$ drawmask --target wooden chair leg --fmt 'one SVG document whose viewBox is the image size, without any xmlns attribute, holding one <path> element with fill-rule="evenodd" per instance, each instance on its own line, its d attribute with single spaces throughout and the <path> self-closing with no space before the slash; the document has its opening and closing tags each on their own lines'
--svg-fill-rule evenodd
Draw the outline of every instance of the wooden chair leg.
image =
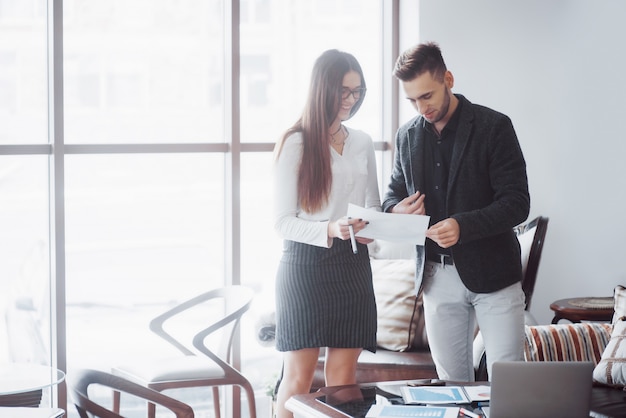
<svg viewBox="0 0 626 418">
<path fill-rule="evenodd" d="M 251 386 L 252 385 L 244 385 L 243 388 L 245 390 L 248 402 L 250 418 L 256 418 L 256 406 L 255 401 L 254 392 Z"/>
<path fill-rule="evenodd" d="M 215 386 L 212 387 L 213 395 L 213 400 L 215 416 L 217 418 L 221 418 L 220 398 L 219 387 Z"/>
<path fill-rule="evenodd" d="M 120 408 L 120 402 L 121 394 L 119 391 L 115 390 L 113 392 L 113 405 L 112 407 L 114 412 L 118 414 L 119 414 Z"/>
<path fill-rule="evenodd" d="M 148 418 L 155 418 L 156 412 L 156 406 L 154 403 L 148 402 Z"/>
</svg>

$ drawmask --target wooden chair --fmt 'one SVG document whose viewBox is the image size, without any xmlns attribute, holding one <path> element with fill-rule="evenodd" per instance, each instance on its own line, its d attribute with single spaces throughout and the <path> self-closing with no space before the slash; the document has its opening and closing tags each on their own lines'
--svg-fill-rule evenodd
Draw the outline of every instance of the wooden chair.
<svg viewBox="0 0 626 418">
<path fill-rule="evenodd" d="M 534 291 L 538 269 L 541 257 L 548 224 L 550 218 L 539 216 L 514 228 L 517 237 L 520 244 L 522 267 L 523 274 L 522 279 L 522 289 L 525 295 L 525 322 L 529 325 L 536 325 L 537 322 L 530 313 L 530 305 Z M 486 362 L 486 358 L 482 336 L 479 332 L 474 341 L 474 361 L 476 380 L 488 380 L 488 376 Z"/>
<path fill-rule="evenodd" d="M 112 389 L 118 393 L 122 392 L 126 395 L 145 400 L 153 404 L 158 404 L 168 409 L 174 413 L 177 418 L 194 418 L 194 413 L 192 408 L 188 405 L 156 391 L 129 381 L 123 378 L 102 371 L 85 369 L 81 369 L 71 375 L 68 379 L 68 384 L 70 392 L 79 415 L 82 418 L 89 418 L 91 413 L 92 416 L 103 418 L 122 418 L 118 411 L 114 411 L 96 402 L 93 398 L 89 396 L 89 387 L 98 385 Z"/>
<path fill-rule="evenodd" d="M 529 311 L 531 301 L 535 286 L 539 264 L 540 262 L 549 219 L 548 217 L 538 216 L 532 220 L 519 226 L 514 229 L 520 243 L 522 258 L 523 277 L 522 282 L 522 286 L 526 299 L 525 311 Z"/>
<path fill-rule="evenodd" d="M 252 289 L 242 286 L 229 286 L 209 291 L 193 298 L 173 308 L 153 319 L 150 324 L 150 329 L 181 352 L 178 357 L 163 359 L 151 359 L 113 368 L 112 373 L 152 389 L 160 392 L 169 389 L 197 387 L 212 387 L 215 416 L 220 418 L 219 386 L 234 385 L 241 387 L 245 392 L 248 403 L 250 418 L 256 418 L 256 410 L 254 393 L 251 385 L 247 379 L 231 365 L 232 343 L 235 331 L 243 314 L 249 309 L 253 296 Z M 202 328 L 188 341 L 183 341 L 165 330 L 164 324 L 193 308 L 203 307 L 207 305 L 213 306 L 211 313 L 202 316 Z M 220 340 L 218 350 L 213 350 L 206 344 L 207 338 L 219 334 Z M 215 306 L 218 301 L 220 305 L 221 315 L 210 321 L 203 321 L 215 312 Z M 155 418 L 155 404 L 148 404 L 148 417 Z M 119 393 L 114 392 L 114 410 L 119 407 Z"/>
</svg>

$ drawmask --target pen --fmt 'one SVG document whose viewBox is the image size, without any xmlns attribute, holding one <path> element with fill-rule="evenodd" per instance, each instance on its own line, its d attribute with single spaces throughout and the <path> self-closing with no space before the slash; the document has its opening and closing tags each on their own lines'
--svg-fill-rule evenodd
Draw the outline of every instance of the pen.
<svg viewBox="0 0 626 418">
<path fill-rule="evenodd" d="M 354 230 L 352 224 L 351 224 L 349 225 L 348 225 L 353 253 L 356 254 L 358 253 L 357 245 L 355 237 Z"/>
</svg>

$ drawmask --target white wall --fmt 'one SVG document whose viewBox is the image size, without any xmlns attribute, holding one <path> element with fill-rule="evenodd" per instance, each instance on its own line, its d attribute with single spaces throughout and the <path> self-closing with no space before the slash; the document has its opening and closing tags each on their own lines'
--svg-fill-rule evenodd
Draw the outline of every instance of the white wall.
<svg viewBox="0 0 626 418">
<path fill-rule="evenodd" d="M 502 111 L 512 118 L 527 162 L 531 199 L 531 218 L 540 215 L 548 216 L 550 221 L 531 310 L 539 323 L 549 323 L 552 317 L 549 304 L 556 299 L 581 296 L 611 296 L 616 284 L 626 284 L 626 223 L 623 216 L 626 205 L 624 155 L 626 151 L 626 136 L 624 123 L 626 87 L 622 74 L 626 69 L 626 25 L 622 22 L 626 12 L 626 2 L 619 0 L 535 0 L 513 1 L 491 0 L 420 0 L 419 17 L 410 28 L 402 27 L 401 49 L 421 41 L 435 41 L 440 44 L 448 67 L 455 76 L 454 92 L 463 94 L 471 101 Z M 413 39 L 418 27 L 419 39 Z"/>
</svg>

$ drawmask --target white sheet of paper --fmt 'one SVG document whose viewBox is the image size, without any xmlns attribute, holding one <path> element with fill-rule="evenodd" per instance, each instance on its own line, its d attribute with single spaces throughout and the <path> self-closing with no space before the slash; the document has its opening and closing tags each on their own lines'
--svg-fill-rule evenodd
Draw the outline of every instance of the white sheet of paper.
<svg viewBox="0 0 626 418">
<path fill-rule="evenodd" d="M 489 401 L 490 399 L 490 391 L 491 387 L 487 385 L 483 385 L 471 386 L 463 386 L 466 393 L 472 402 Z"/>
<path fill-rule="evenodd" d="M 356 234 L 357 237 L 385 240 L 387 241 L 412 243 L 416 245 L 424 245 L 425 239 L 425 233 L 428 228 L 430 217 L 422 215 L 396 214 L 379 212 L 349 203 L 347 217 L 363 219 L 370 222 L 367 226 Z"/>
</svg>

